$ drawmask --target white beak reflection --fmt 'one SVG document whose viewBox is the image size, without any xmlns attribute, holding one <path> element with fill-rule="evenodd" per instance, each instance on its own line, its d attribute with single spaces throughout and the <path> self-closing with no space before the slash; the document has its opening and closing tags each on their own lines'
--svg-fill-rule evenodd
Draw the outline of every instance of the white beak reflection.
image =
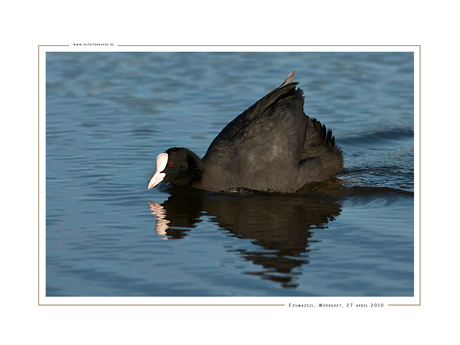
<svg viewBox="0 0 460 345">
<path fill-rule="evenodd" d="M 157 235 L 160 235 L 165 236 L 163 239 L 167 240 L 166 234 L 166 230 L 170 227 L 167 225 L 171 222 L 170 221 L 166 219 L 166 212 L 163 206 L 154 202 L 150 201 L 148 201 L 148 202 L 153 215 L 154 213 L 157 217 L 156 225 L 155 230 Z"/>
</svg>

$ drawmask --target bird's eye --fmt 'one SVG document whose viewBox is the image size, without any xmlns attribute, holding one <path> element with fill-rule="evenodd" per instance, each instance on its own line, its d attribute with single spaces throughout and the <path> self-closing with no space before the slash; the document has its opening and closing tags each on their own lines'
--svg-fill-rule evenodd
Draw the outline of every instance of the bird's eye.
<svg viewBox="0 0 460 345">
<path fill-rule="evenodd" d="M 169 165 L 169 166 L 173 167 L 171 166 L 174 166 L 174 162 L 170 162 Z"/>
</svg>

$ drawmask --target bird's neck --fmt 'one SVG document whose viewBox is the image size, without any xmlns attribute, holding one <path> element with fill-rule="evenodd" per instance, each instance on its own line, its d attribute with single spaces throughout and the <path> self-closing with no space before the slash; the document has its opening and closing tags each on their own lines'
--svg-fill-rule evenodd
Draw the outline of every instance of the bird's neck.
<svg viewBox="0 0 460 345">
<path fill-rule="evenodd" d="M 204 164 L 197 154 L 190 150 L 187 150 L 187 162 L 189 167 L 188 182 L 189 185 L 193 185 L 201 183 L 205 171 L 205 167 Z"/>
</svg>

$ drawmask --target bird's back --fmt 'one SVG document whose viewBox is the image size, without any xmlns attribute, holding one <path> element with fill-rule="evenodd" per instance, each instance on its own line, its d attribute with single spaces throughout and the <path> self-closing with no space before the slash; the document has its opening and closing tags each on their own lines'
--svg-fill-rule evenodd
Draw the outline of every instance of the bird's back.
<svg viewBox="0 0 460 345">
<path fill-rule="evenodd" d="M 304 97 L 301 89 L 296 89 L 297 83 L 292 82 L 295 73 L 291 73 L 283 84 L 262 98 L 227 125 L 212 142 L 203 159 L 205 170 L 200 188 L 211 190 L 225 190 L 233 188 L 245 188 L 264 191 L 295 192 L 309 182 L 324 180 L 340 172 L 343 163 L 341 150 L 336 146 L 331 132 L 317 120 L 309 118 L 303 111 Z"/>
</svg>

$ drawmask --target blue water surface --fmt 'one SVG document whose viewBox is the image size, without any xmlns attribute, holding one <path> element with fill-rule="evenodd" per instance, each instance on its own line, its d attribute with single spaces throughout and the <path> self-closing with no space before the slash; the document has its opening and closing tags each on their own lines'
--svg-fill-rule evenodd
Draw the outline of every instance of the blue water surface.
<svg viewBox="0 0 460 345">
<path fill-rule="evenodd" d="M 414 55 L 406 52 L 330 52 L 268 53 L 229 52 L 221 53 L 195 52 L 110 53 L 48 52 L 46 56 L 46 296 L 414 296 Z M 169 147 L 184 146 L 203 156 L 212 140 L 227 123 L 281 83 L 291 71 L 296 71 L 296 80 L 305 93 L 305 112 L 330 128 L 344 152 L 344 169 L 335 183 L 291 195 L 230 195 L 162 186 L 147 191 L 148 180 L 155 171 L 155 157 Z"/>
</svg>

